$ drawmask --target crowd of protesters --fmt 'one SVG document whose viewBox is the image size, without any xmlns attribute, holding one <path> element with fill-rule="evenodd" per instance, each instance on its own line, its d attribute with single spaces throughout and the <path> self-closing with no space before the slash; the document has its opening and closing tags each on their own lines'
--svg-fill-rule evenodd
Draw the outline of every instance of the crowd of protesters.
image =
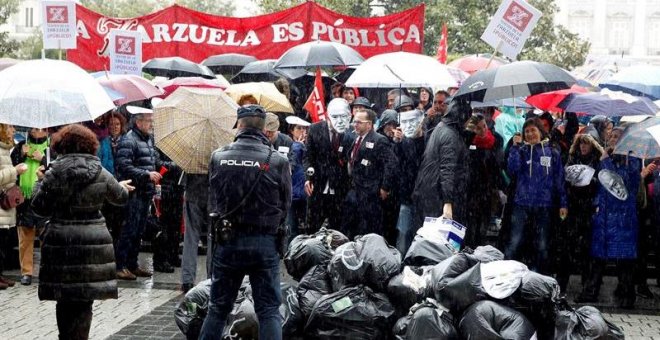
<svg viewBox="0 0 660 340">
<path fill-rule="evenodd" d="M 652 298 L 647 284 L 649 251 L 657 246 L 660 233 L 660 180 L 657 161 L 613 154 L 613 148 L 625 127 L 599 115 L 582 125 L 574 113 L 553 114 L 510 107 L 472 109 L 469 103 L 452 99 L 450 92 L 420 89 L 392 89 L 381 106 L 340 83 L 334 85 L 327 103 L 327 119 L 312 124 L 302 110 L 289 117 L 268 112 L 264 132 L 276 151 L 288 157 L 292 174 L 292 203 L 287 220 L 293 235 L 316 232 L 323 226 L 338 230 L 350 237 L 377 232 L 404 254 L 427 217 L 446 217 L 468 227 L 463 246 L 472 247 L 495 242 L 510 259 L 521 260 L 540 273 L 555 275 L 565 292 L 570 274 L 581 274 L 583 288 L 577 302 L 596 302 L 607 262 L 617 265 L 618 293 L 622 307 L 633 307 L 637 295 Z M 113 274 L 100 270 L 94 282 L 152 276 L 152 272 L 139 266 L 138 259 L 142 239 L 151 241 L 155 271 L 173 272 L 175 266 L 182 266 L 182 290 L 190 290 L 197 279 L 197 249 L 208 231 L 208 176 L 186 174 L 154 146 L 152 104 L 147 101 L 138 106 L 123 106 L 91 122 L 52 130 L 28 129 L 26 139 L 14 145 L 14 127 L 0 124 L 0 188 L 5 190 L 17 184 L 25 200 L 19 207 L 0 210 L 0 251 L 8 252 L 12 232 L 17 234 L 22 285 L 32 284 L 34 243 L 40 239 L 42 249 L 40 296 L 56 300 L 69 289 L 54 272 L 77 269 L 68 267 L 66 261 L 54 262 L 50 256 L 61 258 L 56 245 L 71 216 L 82 218 L 95 227 L 102 216 L 110 236 L 100 235 L 101 244 L 115 251 L 112 260 L 104 252 L 93 257 L 106 267 L 112 262 Z M 57 308 L 86 314 L 94 299 L 112 297 L 117 292 L 100 290 L 91 282 L 89 291 L 76 290 L 86 298 Z M 624 200 L 610 193 L 611 189 L 599 181 L 598 173 L 604 169 L 619 175 L 628 194 Z M 567 177 L 566 166 L 584 165 L 596 170 L 589 182 L 578 185 Z M 14 282 L 0 275 L 0 289 L 14 286 Z M 252 95 L 240 99 L 239 105 L 256 104 Z M 79 254 L 88 254 L 84 247 L 90 240 L 81 239 Z M 79 145 L 70 145 L 74 135 L 80 137 Z M 278 87 L 289 96 L 283 80 Z M 179 244 L 183 240 L 183 252 L 179 258 Z M 0 274 L 5 260 L 0 255 Z M 47 222 L 49 232 L 40 234 Z M 63 171 L 65 165 L 76 171 Z"/>
</svg>

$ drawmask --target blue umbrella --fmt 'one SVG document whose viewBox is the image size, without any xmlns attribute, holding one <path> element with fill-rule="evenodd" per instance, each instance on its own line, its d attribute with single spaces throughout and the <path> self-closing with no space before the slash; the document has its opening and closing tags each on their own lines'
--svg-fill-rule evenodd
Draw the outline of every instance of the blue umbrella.
<svg viewBox="0 0 660 340">
<path fill-rule="evenodd" d="M 655 115 L 659 108 L 650 99 L 643 97 L 638 97 L 618 91 L 611 91 L 604 88 L 601 92 L 595 93 L 573 94 L 568 95 L 558 106 L 569 112 L 583 112 L 589 115 L 602 115 L 610 117 L 616 116 L 639 115 Z"/>
<path fill-rule="evenodd" d="M 599 85 L 602 88 L 607 88 L 613 90 L 622 91 L 633 95 L 649 97 L 654 100 L 660 99 L 660 66 L 644 65 L 637 65 L 626 68 L 615 74 L 610 78 Z"/>
</svg>

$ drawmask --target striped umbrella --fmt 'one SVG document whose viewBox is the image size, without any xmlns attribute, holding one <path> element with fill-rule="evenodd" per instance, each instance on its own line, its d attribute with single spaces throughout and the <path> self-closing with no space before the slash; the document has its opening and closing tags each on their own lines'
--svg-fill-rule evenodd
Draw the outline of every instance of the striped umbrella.
<svg viewBox="0 0 660 340">
<path fill-rule="evenodd" d="M 651 159 L 660 157 L 660 146 L 648 129 L 660 125 L 660 117 L 651 117 L 641 122 L 628 126 L 619 139 L 614 149 L 615 154 L 629 155 L 643 159 Z"/>
</svg>

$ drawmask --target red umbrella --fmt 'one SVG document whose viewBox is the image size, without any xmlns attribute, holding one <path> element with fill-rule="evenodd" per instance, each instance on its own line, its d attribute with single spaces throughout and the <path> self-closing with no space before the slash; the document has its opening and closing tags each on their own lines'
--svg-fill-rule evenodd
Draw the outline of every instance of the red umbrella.
<svg viewBox="0 0 660 340">
<path fill-rule="evenodd" d="M 229 84 L 224 78 L 220 79 L 208 79 L 200 77 L 178 77 L 158 83 L 157 82 L 157 86 L 162 89 L 165 93 L 161 96 L 165 98 L 175 91 L 180 87 L 208 88 L 216 88 L 222 91 L 227 88 Z"/>
<path fill-rule="evenodd" d="M 559 112 L 563 112 L 563 109 L 557 106 L 558 104 L 570 94 L 575 93 L 586 93 L 589 91 L 584 88 L 578 85 L 573 85 L 570 89 L 566 89 L 547 92 L 527 97 L 526 102 L 531 105 L 542 110 L 546 111 Z"/>
<path fill-rule="evenodd" d="M 464 56 L 453 61 L 449 63 L 449 67 L 450 66 L 463 70 L 471 75 L 478 71 L 486 69 L 493 69 L 508 63 L 504 60 L 496 57 L 491 60 L 491 56 L 487 54 L 476 55 L 470 55 Z"/>
<path fill-rule="evenodd" d="M 133 75 L 129 75 L 107 74 L 96 79 L 100 84 L 121 93 L 124 97 L 115 101 L 115 105 L 122 105 L 130 102 L 152 98 L 153 97 L 162 95 L 162 91 L 155 86 L 148 80 L 139 76 Z"/>
</svg>

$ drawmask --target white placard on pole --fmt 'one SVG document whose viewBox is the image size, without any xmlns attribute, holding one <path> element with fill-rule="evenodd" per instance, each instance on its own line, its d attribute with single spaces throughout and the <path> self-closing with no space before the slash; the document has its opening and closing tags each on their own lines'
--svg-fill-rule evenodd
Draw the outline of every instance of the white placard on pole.
<svg viewBox="0 0 660 340">
<path fill-rule="evenodd" d="M 142 76 L 142 37 L 141 33 L 137 31 L 121 30 L 114 29 L 110 31 L 109 42 L 110 74 L 132 74 Z"/>
<path fill-rule="evenodd" d="M 504 0 L 500 6 L 482 35 L 481 39 L 500 52 L 509 58 L 515 60 L 538 21 L 542 13 L 523 0 Z"/>
<path fill-rule="evenodd" d="M 71 1 L 42 1 L 42 23 L 43 41 L 44 49 L 74 49 L 77 47 L 76 40 L 76 11 L 75 2 Z"/>
</svg>

